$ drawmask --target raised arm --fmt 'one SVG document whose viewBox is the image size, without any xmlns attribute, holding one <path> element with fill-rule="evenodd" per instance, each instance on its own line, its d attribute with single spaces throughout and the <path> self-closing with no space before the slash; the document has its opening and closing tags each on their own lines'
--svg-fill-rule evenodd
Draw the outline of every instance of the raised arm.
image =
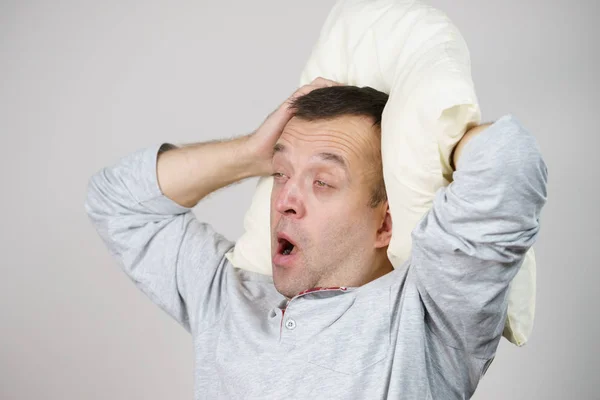
<svg viewBox="0 0 600 400">
<path fill-rule="evenodd" d="M 85 205 L 86 212 L 109 251 L 132 281 L 153 301 L 189 331 L 205 329 L 215 322 L 227 305 L 224 291 L 226 276 L 224 255 L 235 245 L 215 231 L 209 224 L 198 221 L 191 208 L 211 192 L 247 177 L 270 174 L 273 148 L 291 114 L 288 108 L 289 100 L 300 94 L 333 83 L 325 80 L 317 80 L 298 90 L 264 121 L 261 126 L 250 135 L 228 141 L 200 143 L 179 146 L 169 143 L 162 143 L 143 148 L 118 160 L 115 164 L 100 169 L 89 180 Z"/>
<path fill-rule="evenodd" d="M 156 144 L 139 150 L 122 158 L 114 164 L 103 168 L 92 176 L 88 184 L 85 210 L 110 253 L 137 287 L 188 331 L 205 329 L 216 320 L 226 305 L 222 298 L 217 296 L 221 289 L 220 285 L 224 277 L 223 256 L 234 244 L 213 230 L 211 225 L 197 221 L 192 211 L 192 203 L 185 189 L 177 189 L 177 181 L 186 177 L 191 180 L 192 163 L 196 165 L 194 179 L 200 181 L 205 170 L 210 169 L 208 160 L 202 158 L 209 146 L 225 160 L 230 158 L 232 149 L 237 147 L 238 140 L 204 146 L 199 145 L 192 154 L 169 143 Z M 229 178 L 223 176 L 222 185 L 238 177 L 234 163 L 229 163 L 226 174 L 230 174 Z M 157 177 L 157 171 L 163 175 L 165 183 L 175 201 L 162 193 Z M 180 161 L 180 176 L 175 173 L 176 161 Z M 162 158 L 172 152 L 173 157 Z"/>
<path fill-rule="evenodd" d="M 474 127 L 468 130 L 463 136 L 459 142 L 454 149 L 452 155 L 452 163 L 451 165 L 455 171 L 456 170 L 456 166 L 460 157 L 462 154 L 463 150 L 467 143 L 486 129 L 492 125 L 492 123 L 485 123 L 487 124 L 482 124 Z"/>
<path fill-rule="evenodd" d="M 237 139 L 226 141 L 217 141 L 177 146 L 170 144 L 166 144 L 163 151 L 158 155 L 157 164 L 157 177 L 158 185 L 164 195 L 182 206 L 190 208 L 195 206 L 202 198 L 215 191 L 236 182 L 250 177 L 262 175 L 266 172 L 248 150 L 248 135 Z"/>
<path fill-rule="evenodd" d="M 426 319 L 431 331 L 447 346 L 464 351 L 477 358 L 486 359 L 493 357 L 503 330 L 506 314 L 508 286 L 523 261 L 524 255 L 537 239 L 540 227 L 540 213 L 546 201 L 547 168 L 535 138 L 513 116 L 505 116 L 493 124 L 473 130 L 456 148 L 454 156 L 456 167 L 451 185 L 437 191 L 431 210 L 421 219 L 413 231 L 412 267 L 427 314 Z"/>
<path fill-rule="evenodd" d="M 265 121 L 254 134 L 246 136 L 234 141 L 201 143 L 186 145 L 159 155 L 157 170 L 158 183 L 162 191 L 168 198 L 185 207 L 193 207 L 204 197 L 214 191 L 235 182 L 249 177 L 267 175 L 271 174 L 273 148 L 283 129 L 292 116 L 289 106 L 292 100 L 317 88 L 335 85 L 339 83 L 318 77 L 311 84 L 303 86 L 282 103 Z M 170 144 L 169 149 L 175 148 Z"/>
</svg>

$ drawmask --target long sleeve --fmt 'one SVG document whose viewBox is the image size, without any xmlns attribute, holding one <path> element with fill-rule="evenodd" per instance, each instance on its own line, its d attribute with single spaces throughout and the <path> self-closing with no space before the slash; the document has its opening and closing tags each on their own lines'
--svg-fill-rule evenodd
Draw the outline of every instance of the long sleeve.
<svg viewBox="0 0 600 400">
<path fill-rule="evenodd" d="M 161 192 L 157 179 L 157 158 L 158 152 L 175 146 L 167 142 L 143 148 L 122 158 L 116 164 L 101 169 L 92 176 L 88 183 L 85 209 L 96 230 L 110 253 L 129 277 L 150 299 L 178 322 L 189 332 L 205 329 L 217 320 L 227 305 L 223 295 L 226 276 L 224 269 L 226 264 L 224 255 L 234 244 L 213 230 L 211 225 L 198 221 L 190 208 L 179 205 Z"/>
<path fill-rule="evenodd" d="M 465 351 L 474 357 L 488 360 L 494 355 L 504 327 L 509 285 L 522 263 L 526 252 L 536 241 L 540 228 L 540 213 L 546 201 L 547 168 L 535 139 L 512 115 L 500 119 L 466 143 L 458 163 L 453 182 L 437 191 L 431 208 L 423 217 L 412 232 L 413 244 L 411 265 L 426 312 L 426 321 L 429 328 L 445 345 Z"/>
</svg>

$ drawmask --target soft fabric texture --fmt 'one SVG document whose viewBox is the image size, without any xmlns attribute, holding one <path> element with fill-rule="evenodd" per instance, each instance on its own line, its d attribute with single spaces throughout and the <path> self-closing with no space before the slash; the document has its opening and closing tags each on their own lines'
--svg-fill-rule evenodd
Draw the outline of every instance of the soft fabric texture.
<svg viewBox="0 0 600 400">
<path fill-rule="evenodd" d="M 436 190 L 452 181 L 451 152 L 469 126 L 480 123 L 480 111 L 471 77 L 469 52 L 461 34 L 444 13 L 418 1 L 386 0 L 342 0 L 337 2 L 328 17 L 301 76 L 301 86 L 319 76 L 358 86 L 370 86 L 390 95 L 382 120 L 382 151 L 383 171 L 393 223 L 393 235 L 387 252 L 394 268 L 401 268 L 410 257 L 412 245 L 411 232 L 419 220 L 431 206 Z M 252 203 L 245 216 L 244 233 L 227 256 L 235 266 L 268 275 L 272 274 L 269 231 L 269 201 L 273 177 L 264 177 L 259 180 Z M 512 282 L 504 336 L 514 344 L 523 345 L 531 334 L 535 308 L 535 256 L 531 248 L 520 271 Z"/>
<path fill-rule="evenodd" d="M 192 209 L 180 205 L 161 193 L 157 178 L 157 152 L 174 146 L 157 144 L 138 151 L 95 173 L 90 180 L 84 209 L 114 259 L 136 286 L 191 334 L 194 352 L 194 399 L 469 399 L 495 355 L 504 325 L 508 286 L 523 260 L 524 252 L 534 244 L 539 232 L 539 217 L 546 198 L 547 170 L 534 137 L 508 115 L 470 141 L 464 148 L 453 183 L 435 192 L 432 208 L 419 220 L 413 232 L 413 253 L 406 265 L 360 287 L 328 288 L 294 296 L 289 302 L 276 290 L 271 276 L 235 268 L 224 255 L 236 245 L 196 217 Z"/>
</svg>

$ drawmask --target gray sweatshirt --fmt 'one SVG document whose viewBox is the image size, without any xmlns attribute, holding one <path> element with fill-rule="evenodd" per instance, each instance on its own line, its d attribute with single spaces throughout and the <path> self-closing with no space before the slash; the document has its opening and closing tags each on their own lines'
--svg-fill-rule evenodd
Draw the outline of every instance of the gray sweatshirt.
<svg viewBox="0 0 600 400">
<path fill-rule="evenodd" d="M 137 287 L 192 335 L 195 352 L 194 375 L 194 399 L 443 399 L 469 399 L 494 357 L 506 320 L 508 287 L 538 235 L 540 212 L 546 201 L 547 168 L 535 139 L 512 115 L 506 115 L 468 142 L 464 148 L 451 184 L 437 190 L 432 206 L 412 231 L 412 256 L 402 267 L 360 287 L 327 288 L 300 293 L 289 301 L 276 291 L 271 277 L 235 268 L 224 255 L 236 244 L 196 218 L 191 208 L 180 206 L 162 193 L 157 183 L 156 166 L 157 153 L 174 145 L 162 142 L 139 150 L 96 172 L 89 181 L 85 210 L 111 255 Z"/>
</svg>

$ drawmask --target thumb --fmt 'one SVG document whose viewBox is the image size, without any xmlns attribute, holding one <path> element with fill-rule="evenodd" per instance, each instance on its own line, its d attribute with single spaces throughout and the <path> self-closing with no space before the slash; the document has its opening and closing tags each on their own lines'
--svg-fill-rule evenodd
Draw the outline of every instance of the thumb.
<svg viewBox="0 0 600 400">
<path fill-rule="evenodd" d="M 291 104 L 289 100 L 287 100 L 283 103 L 275 110 L 269 115 L 260 128 L 262 130 L 266 131 L 271 132 L 275 131 L 281 133 L 285 126 L 290 120 L 293 116 L 293 113 L 290 107 Z"/>
</svg>

